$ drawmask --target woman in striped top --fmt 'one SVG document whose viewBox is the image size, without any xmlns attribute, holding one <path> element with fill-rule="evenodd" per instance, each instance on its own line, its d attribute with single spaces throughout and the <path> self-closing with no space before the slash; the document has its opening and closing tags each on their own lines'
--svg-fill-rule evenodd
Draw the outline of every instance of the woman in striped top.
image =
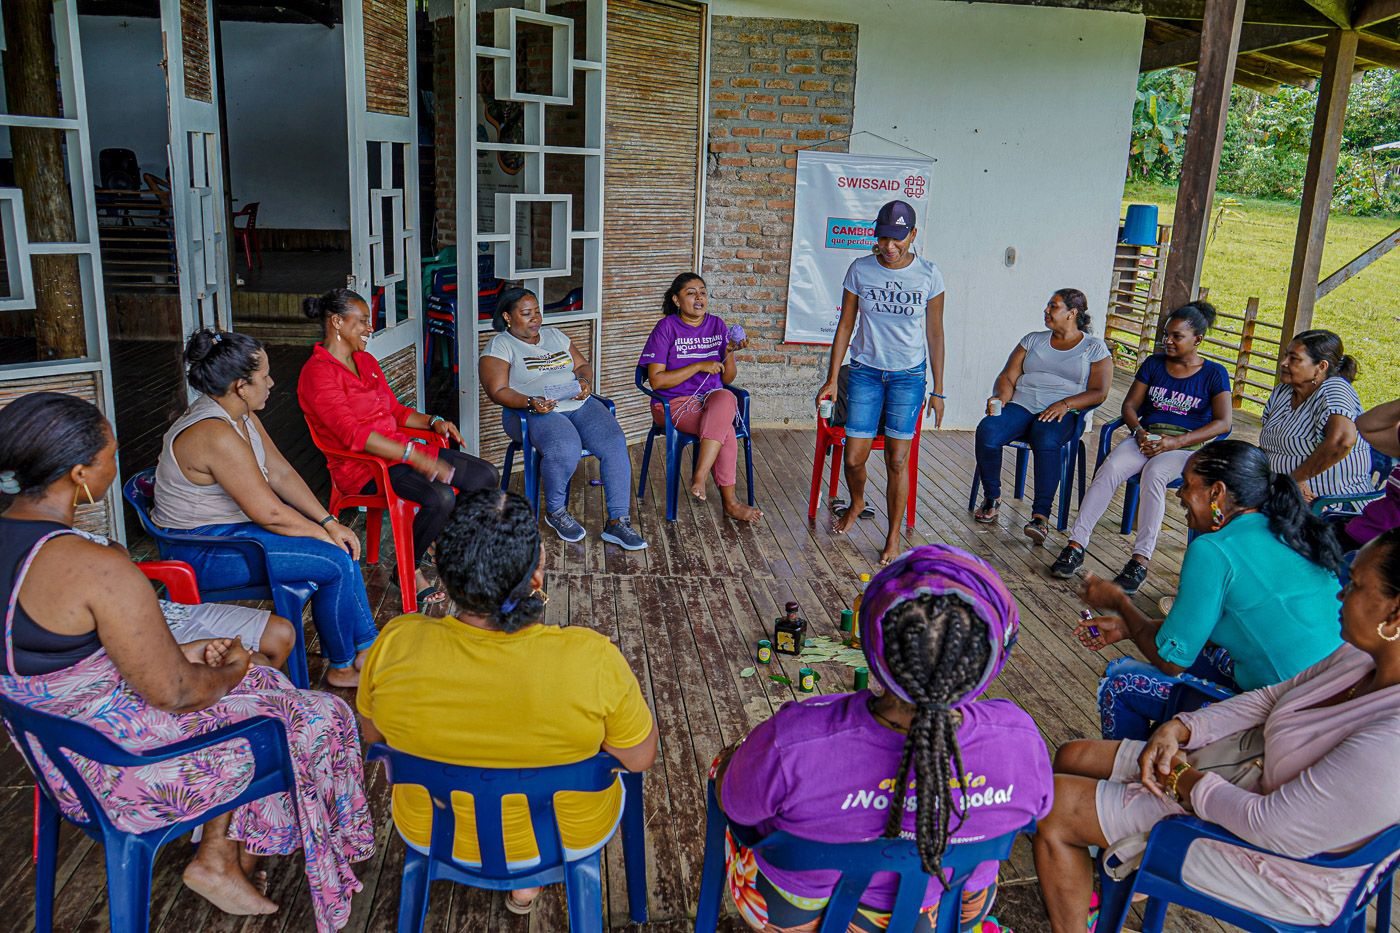
<svg viewBox="0 0 1400 933">
<path fill-rule="evenodd" d="M 1371 448 L 1357 430 L 1356 421 L 1363 409 L 1352 383 L 1359 369 L 1355 359 L 1345 354 L 1341 338 L 1328 330 L 1307 330 L 1295 336 L 1280 364 L 1280 382 L 1265 406 L 1259 446 L 1268 454 L 1274 471 L 1292 475 L 1308 502 L 1319 496 L 1361 495 L 1372 488 L 1370 473 Z"/>
</svg>

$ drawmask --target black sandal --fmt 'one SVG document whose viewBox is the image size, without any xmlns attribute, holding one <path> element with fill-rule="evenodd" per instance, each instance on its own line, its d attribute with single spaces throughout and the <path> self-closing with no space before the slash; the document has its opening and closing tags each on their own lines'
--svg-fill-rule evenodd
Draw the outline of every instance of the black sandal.
<svg viewBox="0 0 1400 933">
<path fill-rule="evenodd" d="M 1023 526 L 1023 532 L 1026 537 L 1030 538 L 1036 546 L 1043 546 L 1050 533 L 1050 527 L 1046 519 L 1035 517 Z"/>
<path fill-rule="evenodd" d="M 849 507 L 844 499 L 835 498 L 830 501 L 830 507 L 832 514 L 839 518 L 844 518 L 849 511 Z M 863 518 L 869 518 L 874 516 L 876 512 L 873 506 L 866 504 L 862 509 L 858 517 Z"/>
<path fill-rule="evenodd" d="M 991 524 L 995 522 L 999 515 L 1001 500 L 997 499 L 984 498 L 980 507 L 974 511 L 974 520 L 979 523 L 986 524 Z"/>
</svg>

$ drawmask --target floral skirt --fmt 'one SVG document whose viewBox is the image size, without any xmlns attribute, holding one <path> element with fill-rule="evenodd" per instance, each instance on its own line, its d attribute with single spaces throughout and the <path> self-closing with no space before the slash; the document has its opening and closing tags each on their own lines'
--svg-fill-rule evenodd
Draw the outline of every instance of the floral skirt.
<svg viewBox="0 0 1400 933">
<path fill-rule="evenodd" d="M 364 789 L 363 768 L 356 722 L 348 704 L 331 694 L 294 688 L 280 672 L 255 665 L 235 688 L 209 708 L 186 714 L 169 714 L 150 705 L 124 681 L 104 651 L 100 651 L 76 665 L 54 673 L 30 677 L 0 677 L 0 694 L 28 707 L 81 722 L 130 752 L 148 751 L 258 716 L 274 717 L 284 725 L 296 783 L 295 794 L 274 794 L 233 810 L 229 835 L 257 855 L 285 855 L 302 848 L 317 929 L 323 933 L 346 925 L 352 895 L 361 888 L 350 864 L 371 857 L 374 850 L 374 828 Z M 142 833 L 198 817 L 241 793 L 251 781 L 254 765 L 246 741 L 236 739 L 168 761 L 137 768 L 108 767 L 71 754 L 70 759 L 117 828 L 124 832 Z M 29 744 L 62 812 L 75 820 L 87 819 L 75 793 L 35 743 Z"/>
</svg>

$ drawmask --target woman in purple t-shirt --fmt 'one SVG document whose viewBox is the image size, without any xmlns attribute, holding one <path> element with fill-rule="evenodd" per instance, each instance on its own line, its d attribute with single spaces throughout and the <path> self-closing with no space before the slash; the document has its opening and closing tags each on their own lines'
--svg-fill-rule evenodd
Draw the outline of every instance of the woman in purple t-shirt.
<svg viewBox="0 0 1400 933">
<path fill-rule="evenodd" d="M 746 504 L 735 495 L 738 444 L 734 425 L 738 399 L 725 387 L 736 378 L 737 363 L 731 351 L 747 346 L 747 339 L 731 345 L 724 320 L 706 312 L 708 294 L 702 277 L 689 272 L 677 276 L 663 298 L 663 317 L 652 330 L 637 363 L 647 368 L 647 380 L 654 391 L 671 401 L 672 420 L 679 430 L 701 437 L 690 492 L 697 500 L 705 501 L 705 474 L 711 473 L 719 489 L 726 514 L 737 520 L 753 522 L 762 517 L 762 511 Z M 661 402 L 652 402 L 652 416 L 659 425 L 664 417 Z"/>
<path fill-rule="evenodd" d="M 883 693 L 865 690 L 789 703 L 717 762 L 717 794 L 727 817 L 766 834 L 781 830 L 817 842 L 846 842 L 885 838 L 916 839 L 925 871 L 938 874 L 948 847 L 1011 833 L 1050 812 L 1053 783 L 1047 748 L 1029 715 L 1007 699 L 978 700 L 1005 663 L 1020 625 L 1016 603 L 989 564 L 950 545 L 926 545 L 907 552 L 877 574 L 866 588 L 859 625 L 864 654 Z M 815 930 L 835 886 L 837 872 L 786 873 L 730 840 L 727 849 L 728 887 L 742 916 L 752 929 Z M 885 931 L 898 879 L 880 873 L 863 894 L 851 930 Z M 998 865 L 990 861 L 974 869 L 963 895 L 962 929 L 974 929 L 992 907 Z M 930 878 L 916 933 L 934 930 L 941 884 Z"/>
</svg>

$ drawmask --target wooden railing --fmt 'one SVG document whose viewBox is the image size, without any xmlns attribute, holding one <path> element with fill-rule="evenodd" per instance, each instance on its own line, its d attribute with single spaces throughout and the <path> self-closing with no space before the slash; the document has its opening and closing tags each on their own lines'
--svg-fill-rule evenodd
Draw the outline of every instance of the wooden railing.
<svg viewBox="0 0 1400 933">
<path fill-rule="evenodd" d="M 1134 366 L 1151 352 L 1155 339 L 1161 299 L 1162 276 L 1170 250 L 1171 225 L 1160 225 L 1158 229 L 1158 247 L 1147 247 L 1119 244 L 1115 251 L 1112 280 L 1103 336 L 1114 352 L 1115 362 L 1125 366 Z"/>
<path fill-rule="evenodd" d="M 1277 383 L 1277 372 L 1282 325 L 1258 319 L 1259 298 L 1250 297 L 1242 316 L 1219 310 L 1215 324 L 1204 340 L 1200 355 L 1221 363 L 1232 375 L 1232 405 L 1238 410 L 1246 400 L 1263 407 Z M 1202 289 L 1202 299 L 1208 290 Z"/>
</svg>

